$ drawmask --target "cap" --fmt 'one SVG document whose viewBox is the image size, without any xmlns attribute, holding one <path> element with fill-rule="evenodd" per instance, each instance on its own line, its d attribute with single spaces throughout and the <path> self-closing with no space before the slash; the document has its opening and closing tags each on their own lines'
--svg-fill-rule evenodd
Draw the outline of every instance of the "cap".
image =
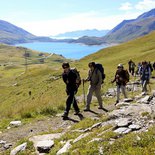
<svg viewBox="0 0 155 155">
<path fill-rule="evenodd" d="M 119 67 L 123 68 L 123 64 L 118 64 L 117 68 L 118 67 Z"/>
</svg>

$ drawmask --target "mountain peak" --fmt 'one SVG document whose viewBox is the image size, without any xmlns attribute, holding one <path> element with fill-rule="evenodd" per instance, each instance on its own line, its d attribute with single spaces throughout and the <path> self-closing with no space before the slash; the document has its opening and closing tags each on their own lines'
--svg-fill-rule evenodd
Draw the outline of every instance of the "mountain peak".
<svg viewBox="0 0 155 155">
<path fill-rule="evenodd" d="M 141 19 L 151 17 L 155 17 L 155 8 L 151 10 L 142 14 L 143 15 L 138 16 L 137 19 Z"/>
</svg>

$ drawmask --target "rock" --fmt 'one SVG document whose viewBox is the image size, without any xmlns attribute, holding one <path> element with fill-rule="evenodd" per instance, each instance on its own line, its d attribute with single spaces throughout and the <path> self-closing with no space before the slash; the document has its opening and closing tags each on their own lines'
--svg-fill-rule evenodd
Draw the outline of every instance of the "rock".
<svg viewBox="0 0 155 155">
<path fill-rule="evenodd" d="M 34 143 L 34 147 L 35 147 L 37 153 L 37 146 L 38 142 L 43 141 L 50 141 L 51 140 L 60 138 L 64 133 L 57 133 L 53 134 L 49 134 L 43 135 L 34 136 L 28 139 Z"/>
<path fill-rule="evenodd" d="M 0 140 L 0 145 L 3 144 L 3 145 L 6 144 L 6 141 Z"/>
<path fill-rule="evenodd" d="M 73 143 L 76 143 L 77 142 L 83 138 L 84 138 L 90 134 L 91 133 L 84 133 L 86 134 L 82 134 L 73 141 Z"/>
<path fill-rule="evenodd" d="M 43 141 L 39 141 L 36 145 L 37 149 L 39 152 L 40 153 L 49 153 L 49 152 L 52 147 L 53 145 L 54 147 L 54 141 L 52 140 L 41 140 Z"/>
<path fill-rule="evenodd" d="M 101 138 L 93 138 L 92 140 L 87 143 L 90 143 L 96 141 L 100 141 L 100 142 L 104 140 Z"/>
<path fill-rule="evenodd" d="M 130 130 L 132 129 L 130 129 L 126 127 L 123 127 L 119 128 L 113 131 L 116 133 L 122 134 L 126 134 L 132 131 Z"/>
<path fill-rule="evenodd" d="M 148 103 L 149 97 L 151 96 L 147 95 L 145 97 L 140 99 L 140 100 L 137 101 L 137 103 Z"/>
<path fill-rule="evenodd" d="M 10 155 L 16 155 L 18 152 L 23 151 L 26 149 L 27 143 L 24 143 L 20 145 L 13 149 L 10 153 Z"/>
<path fill-rule="evenodd" d="M 64 146 L 55 154 L 58 155 L 65 153 L 70 149 L 72 145 L 69 143 L 73 140 L 68 140 Z"/>
<path fill-rule="evenodd" d="M 21 125 L 22 124 L 21 121 L 11 121 L 10 124 L 11 125 L 16 127 Z"/>
<path fill-rule="evenodd" d="M 99 148 L 99 155 L 103 155 L 104 154 L 103 151 L 103 147 L 101 145 Z"/>
<path fill-rule="evenodd" d="M 12 143 L 8 143 L 4 145 L 3 148 L 5 149 L 9 149 L 12 145 Z"/>
<path fill-rule="evenodd" d="M 127 127 L 130 123 L 131 125 L 131 119 L 127 118 L 121 118 L 116 120 L 116 125 L 119 127 Z"/>
<path fill-rule="evenodd" d="M 128 126 L 130 127 L 129 128 L 133 130 L 138 130 L 142 127 L 140 125 L 132 124 Z"/>
</svg>

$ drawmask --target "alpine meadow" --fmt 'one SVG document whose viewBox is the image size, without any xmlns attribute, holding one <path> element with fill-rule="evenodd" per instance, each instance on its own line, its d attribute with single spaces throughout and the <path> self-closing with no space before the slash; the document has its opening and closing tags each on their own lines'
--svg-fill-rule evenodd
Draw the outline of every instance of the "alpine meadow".
<svg viewBox="0 0 155 155">
<path fill-rule="evenodd" d="M 115 126 L 105 123 L 114 118 L 110 117 L 109 113 L 119 108 L 114 106 L 115 97 L 109 98 L 103 95 L 104 106 L 108 108 L 109 112 L 105 114 L 105 112 L 97 114 L 97 118 L 91 116 L 91 114 L 85 114 L 85 118 L 77 122 L 69 121 L 64 125 L 64 122 L 59 114 L 63 113 L 66 100 L 65 85 L 62 80 L 61 76 L 62 72 L 62 63 L 67 61 L 70 62 L 71 67 L 75 67 L 79 70 L 82 79 L 87 77 L 88 67 L 88 63 L 92 61 L 102 63 L 104 67 L 106 76 L 102 89 L 102 95 L 110 88 L 116 86 L 111 84 L 111 80 L 113 80 L 118 64 L 122 63 L 127 70 L 129 58 L 133 60 L 137 63 L 144 60 L 154 62 L 155 60 L 155 32 L 152 33 L 125 43 L 120 44 L 115 46 L 106 48 L 95 53 L 87 56 L 77 61 L 70 60 L 55 54 L 51 55 L 47 53 L 41 53 L 24 48 L 5 45 L 3 44 L 0 45 L 0 120 L 1 141 L 5 136 L 8 141 L 11 133 L 13 137 L 11 142 L 13 147 L 6 150 L 2 149 L 0 151 L 3 154 L 10 154 L 10 151 L 15 147 L 27 141 L 27 147 L 21 154 L 25 155 L 34 154 L 35 150 L 29 138 L 32 136 L 37 135 L 60 133 L 64 134 L 56 140 L 55 138 L 53 148 L 45 153 L 55 155 L 63 147 L 64 143 L 72 139 L 75 139 L 82 134 L 74 131 L 89 129 L 88 132 L 86 130 L 83 134 L 90 133 L 75 143 L 75 140 L 70 142 L 72 146 L 68 151 L 63 153 L 67 155 L 96 155 L 100 154 L 111 155 L 151 155 L 155 154 L 155 125 L 150 126 L 146 132 L 132 132 L 122 135 L 114 132 Z M 81 112 L 84 107 L 83 94 L 88 88 L 88 83 L 84 86 L 80 85 L 78 93 L 76 95 L 79 99 L 79 105 Z M 146 120 L 155 121 L 155 114 L 146 112 L 145 111 L 140 115 Z M 7 128 L 12 120 L 20 120 L 23 126 Z M 141 90 L 135 92 L 131 91 L 128 92 L 128 97 L 133 98 L 141 92 Z M 155 87 L 155 83 L 154 79 L 151 79 L 150 84 L 151 89 L 148 94 L 151 95 L 152 91 Z M 97 103 L 95 99 L 91 105 L 92 109 L 96 110 Z M 41 130 L 35 128 L 40 128 L 42 125 L 47 126 L 46 130 Z M 26 128 L 32 130 L 31 134 L 27 134 Z M 130 76 L 130 81 L 134 82 L 135 77 Z M 72 109 L 71 111 L 71 117 L 75 118 Z M 102 123 L 102 126 L 95 127 L 94 125 Z M 97 138 L 100 140 L 92 140 L 92 138 Z M 46 124 L 49 119 L 51 124 Z M 37 127 L 33 128 L 36 123 L 38 123 Z M 31 124 L 31 128 L 27 128 L 29 124 Z M 134 101 L 129 104 L 136 104 Z M 26 132 L 23 135 L 19 132 Z M 155 77 L 155 72 L 151 75 Z M 27 56 L 26 53 L 30 53 Z M 39 125 L 39 122 L 43 123 Z"/>
</svg>

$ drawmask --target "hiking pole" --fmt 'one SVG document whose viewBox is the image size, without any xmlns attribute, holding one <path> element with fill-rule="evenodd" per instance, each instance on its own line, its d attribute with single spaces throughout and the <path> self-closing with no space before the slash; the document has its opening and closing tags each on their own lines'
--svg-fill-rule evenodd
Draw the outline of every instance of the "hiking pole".
<svg viewBox="0 0 155 155">
<path fill-rule="evenodd" d="M 133 95 L 135 82 L 136 76 L 136 75 L 135 73 L 134 78 L 132 90 L 132 98 L 134 98 Z"/>
<path fill-rule="evenodd" d="M 83 81 L 83 95 L 84 101 L 84 105 L 86 105 L 85 97 L 85 93 L 84 84 L 84 78 Z"/>
</svg>

